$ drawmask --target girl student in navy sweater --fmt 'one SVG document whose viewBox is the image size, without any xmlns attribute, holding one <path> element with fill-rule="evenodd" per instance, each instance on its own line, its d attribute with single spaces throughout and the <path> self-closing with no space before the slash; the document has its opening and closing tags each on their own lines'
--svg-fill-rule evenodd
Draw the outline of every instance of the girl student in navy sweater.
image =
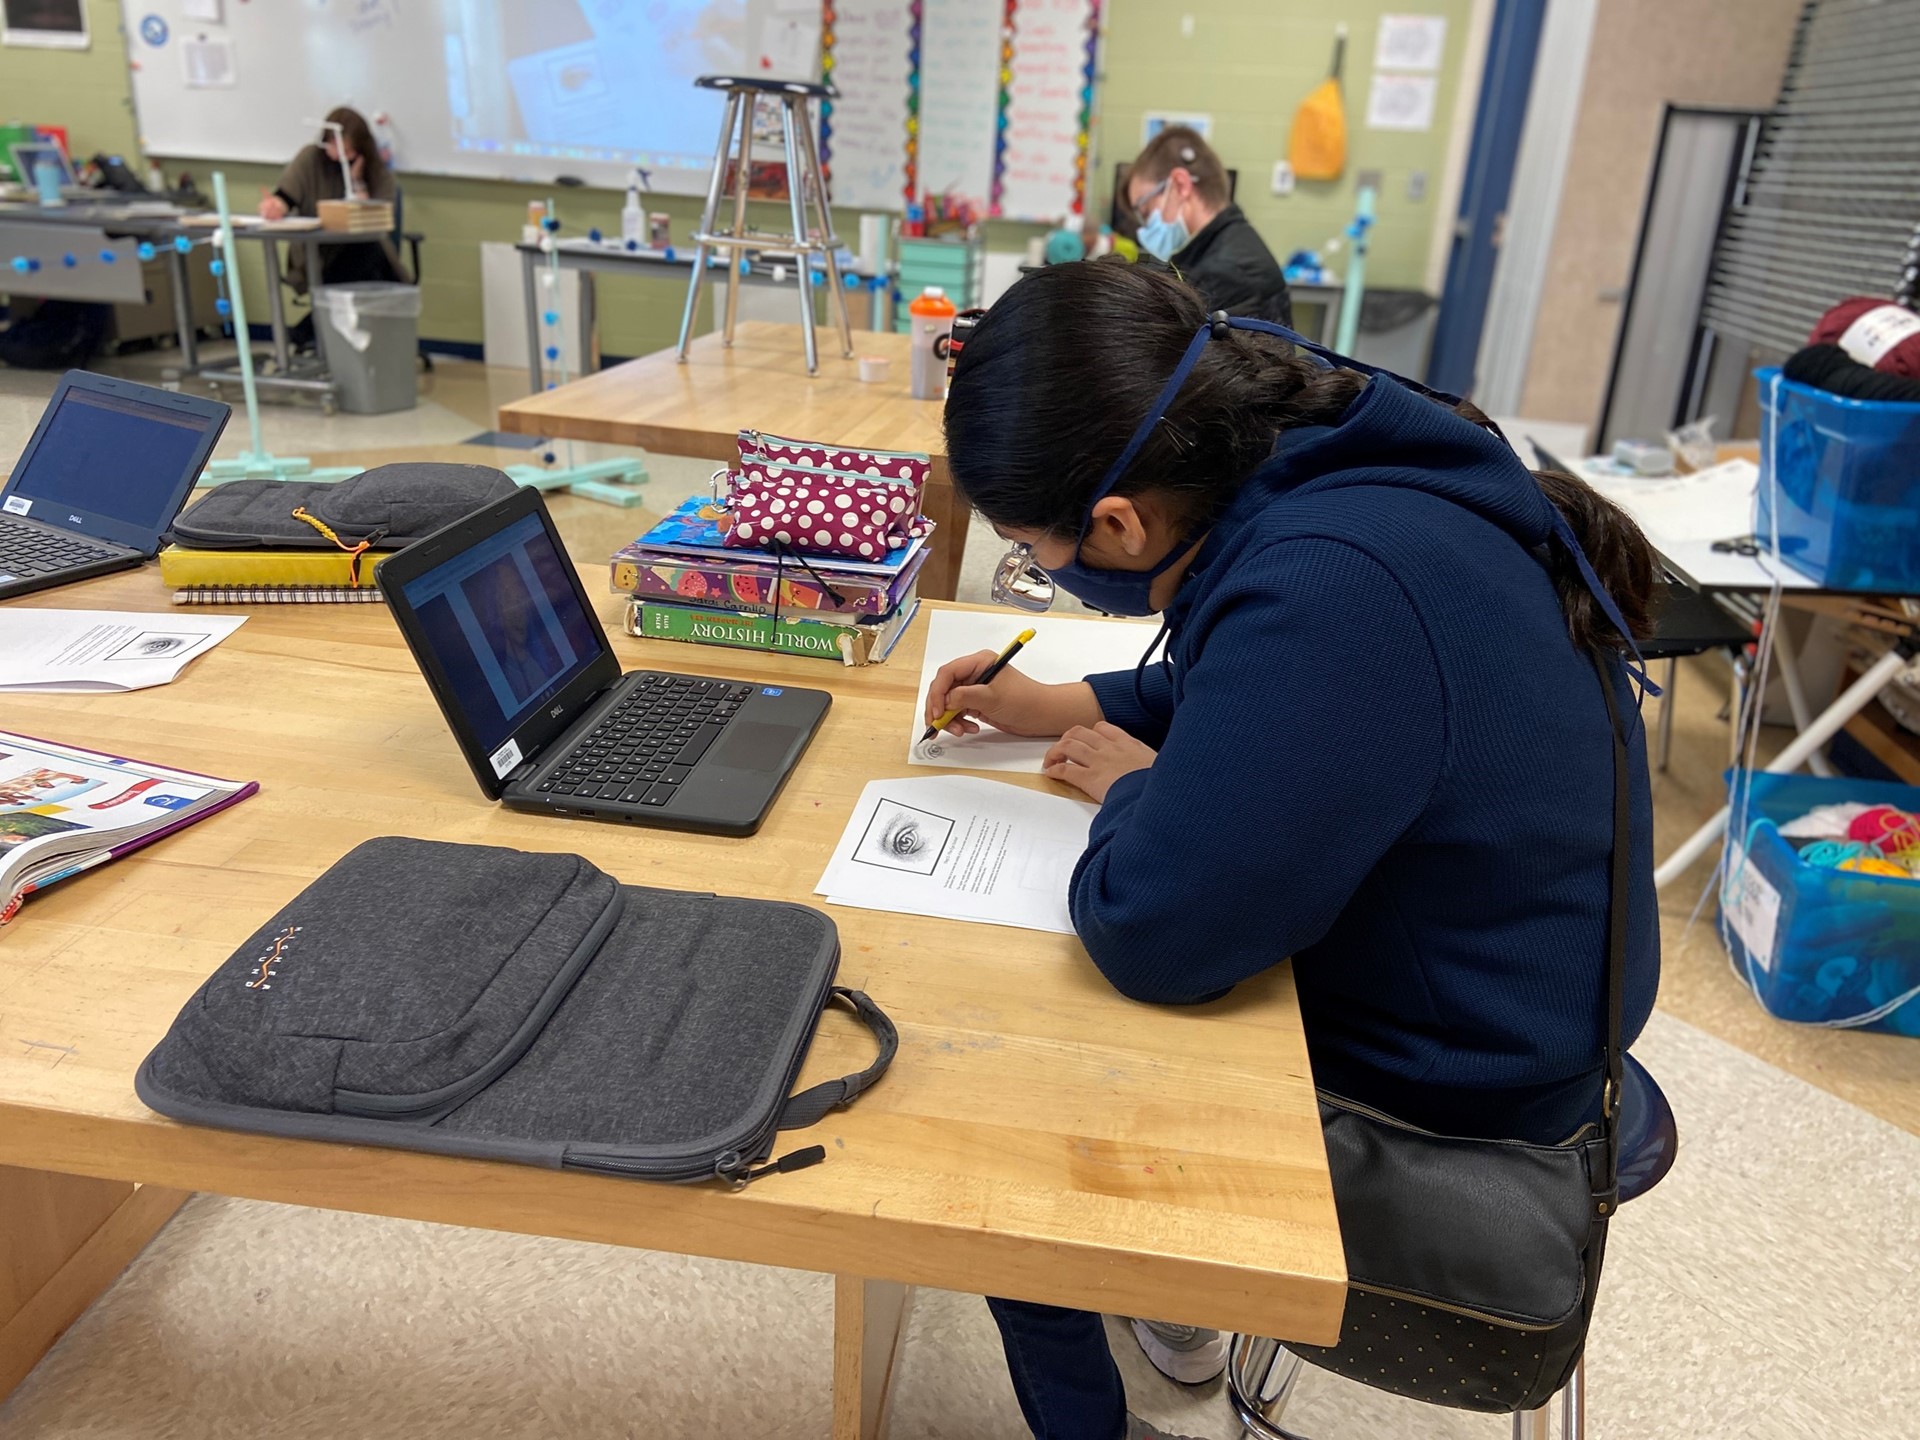
<svg viewBox="0 0 1920 1440">
<path fill-rule="evenodd" d="M 983 726 L 1058 738 L 1045 772 L 1101 803 L 1069 890 L 1073 922 L 1092 962 L 1123 995 L 1160 1005 L 1201 1002 L 1291 956 L 1316 1084 L 1420 1126 L 1456 1135 L 1558 1142 L 1598 1114 L 1602 1090 L 1603 971 L 1612 843 L 1612 738 L 1591 650 L 1624 651 L 1646 628 L 1653 558 L 1630 520 L 1574 478 L 1529 472 L 1497 433 L 1396 379 L 1313 360 L 1281 336 L 1210 322 L 1195 291 L 1153 269 L 1102 261 L 1043 269 L 1019 281 L 985 316 L 958 359 L 944 418 L 954 483 L 1001 537 L 1015 544 L 1004 579 L 1027 561 L 1099 610 L 1162 616 L 1169 643 L 1163 661 L 1066 685 L 1041 685 L 1009 666 L 986 687 L 971 683 L 995 657 L 986 651 L 944 665 L 926 697 L 927 719 L 959 706 L 958 736 Z M 993 1299 L 1021 1409 L 1041 1440 L 1133 1440 L 1158 1434 L 1130 1415 L 1098 1315 Z M 1630 732 L 1632 874 L 1624 1041 L 1636 1038 L 1652 1006 L 1659 966 L 1646 751 L 1625 664 L 1608 664 Z M 1223 1365 L 1225 1340 L 1212 1332 L 1135 1323 L 1149 1356 L 1176 1379 L 1206 1379 Z"/>
</svg>

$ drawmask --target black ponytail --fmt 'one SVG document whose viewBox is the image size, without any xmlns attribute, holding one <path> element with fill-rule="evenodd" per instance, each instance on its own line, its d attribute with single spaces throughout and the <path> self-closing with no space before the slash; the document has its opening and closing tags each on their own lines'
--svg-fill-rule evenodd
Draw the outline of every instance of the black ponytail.
<svg viewBox="0 0 1920 1440">
<path fill-rule="evenodd" d="M 956 365 L 944 416 L 946 446 L 955 486 L 989 522 L 1009 530 L 1073 536 L 1087 500 L 1173 372 L 1207 313 L 1198 293 L 1163 269 L 1111 259 L 1047 267 L 1021 279 L 972 331 Z M 1226 507 L 1246 476 L 1270 454 L 1277 434 L 1296 427 L 1337 424 L 1369 379 L 1354 370 L 1321 368 L 1275 336 L 1236 330 L 1206 346 L 1179 397 L 1110 493 L 1129 499 L 1150 492 L 1183 524 L 1203 523 Z M 1544 494 L 1559 509 L 1636 639 L 1647 635 L 1655 575 L 1652 551 L 1631 519 L 1584 483 L 1559 471 L 1534 475 Z M 1625 643 L 1589 593 L 1572 558 L 1551 544 L 1547 565 L 1576 645 L 1624 650 Z M 1458 412 L 1477 424 L 1486 418 L 1467 403 Z"/>
</svg>

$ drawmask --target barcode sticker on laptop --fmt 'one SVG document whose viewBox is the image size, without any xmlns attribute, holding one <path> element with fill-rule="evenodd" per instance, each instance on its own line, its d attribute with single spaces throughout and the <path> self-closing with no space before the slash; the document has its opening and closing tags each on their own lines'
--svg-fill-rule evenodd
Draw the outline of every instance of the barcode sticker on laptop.
<svg viewBox="0 0 1920 1440">
<path fill-rule="evenodd" d="M 6 512 L 23 516 L 30 513 L 32 502 L 30 498 L 20 495 L 5 496 L 4 501 L 0 501 L 0 508 L 4 508 Z"/>
<path fill-rule="evenodd" d="M 490 762 L 497 778 L 503 778 L 521 762 L 522 755 L 515 740 L 510 738 L 506 743 L 491 755 Z"/>
</svg>

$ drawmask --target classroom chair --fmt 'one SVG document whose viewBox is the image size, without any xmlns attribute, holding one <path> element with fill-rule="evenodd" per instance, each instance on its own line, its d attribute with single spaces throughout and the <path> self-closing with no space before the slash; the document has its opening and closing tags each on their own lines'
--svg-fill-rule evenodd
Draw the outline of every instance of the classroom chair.
<svg viewBox="0 0 1920 1440">
<path fill-rule="evenodd" d="M 1626 1055 L 1624 1069 L 1619 1135 L 1618 1200 L 1623 1204 L 1648 1192 L 1670 1171 L 1677 1152 L 1677 1126 L 1671 1106 L 1653 1078 L 1633 1056 Z M 1308 1440 L 1278 1424 L 1305 1362 L 1272 1339 L 1238 1334 L 1233 1341 L 1227 1373 L 1228 1397 L 1245 1434 L 1257 1440 Z M 1561 1392 L 1562 1440 L 1585 1440 L 1584 1356 Z M 1512 1417 L 1512 1440 L 1547 1440 L 1550 1404 Z"/>
<path fill-rule="evenodd" d="M 397 252 L 403 243 L 407 249 L 411 283 L 417 287 L 422 284 L 421 246 L 425 238 L 423 232 L 405 230 L 404 225 L 404 190 L 396 186 L 393 204 L 394 223 L 393 240 Z M 431 354 L 421 341 L 418 353 L 422 368 L 429 373 L 434 368 Z"/>
<path fill-rule="evenodd" d="M 1751 624 L 1729 613 L 1716 599 L 1668 576 L 1657 600 L 1654 615 L 1654 634 L 1639 647 L 1646 661 L 1665 659 L 1655 767 L 1663 774 L 1668 768 L 1678 670 L 1677 659 L 1722 648 L 1733 655 L 1754 642 Z"/>
</svg>

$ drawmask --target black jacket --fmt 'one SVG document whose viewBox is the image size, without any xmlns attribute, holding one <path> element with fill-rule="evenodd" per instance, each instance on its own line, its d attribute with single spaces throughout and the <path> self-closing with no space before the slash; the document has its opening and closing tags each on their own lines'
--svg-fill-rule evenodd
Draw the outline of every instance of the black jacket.
<svg viewBox="0 0 1920 1440">
<path fill-rule="evenodd" d="M 1172 258 L 1172 267 L 1201 293 L 1209 309 L 1225 309 L 1230 315 L 1257 318 L 1292 326 L 1291 298 L 1279 263 L 1237 205 L 1229 204 Z"/>
</svg>

